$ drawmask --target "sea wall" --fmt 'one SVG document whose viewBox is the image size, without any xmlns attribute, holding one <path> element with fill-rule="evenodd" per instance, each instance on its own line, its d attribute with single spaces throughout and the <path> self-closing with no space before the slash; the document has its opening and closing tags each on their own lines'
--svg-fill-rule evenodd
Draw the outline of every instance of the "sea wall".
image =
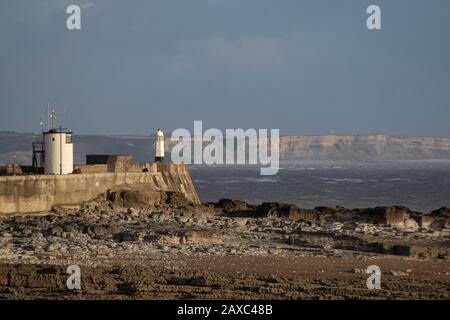
<svg viewBox="0 0 450 320">
<path fill-rule="evenodd" d="M 200 202 L 186 165 L 164 164 L 156 164 L 153 171 L 145 172 L 134 172 L 96 173 L 61 175 L 29 175 L 0 177 L 0 214 L 44 212 L 49 210 L 56 205 L 74 205 L 89 201 L 110 189 L 122 186 L 134 186 L 138 185 L 150 191 L 174 191 L 183 193 L 187 199 L 196 204 Z"/>
</svg>

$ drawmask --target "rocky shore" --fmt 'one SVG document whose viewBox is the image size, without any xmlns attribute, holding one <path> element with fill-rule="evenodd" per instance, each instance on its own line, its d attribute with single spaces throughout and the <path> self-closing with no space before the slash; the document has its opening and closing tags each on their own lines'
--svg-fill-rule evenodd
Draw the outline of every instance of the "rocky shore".
<svg viewBox="0 0 450 320">
<path fill-rule="evenodd" d="M 154 299 L 183 298 L 256 298 L 272 299 L 325 298 L 329 299 L 352 298 L 395 298 L 450 299 L 450 208 L 441 208 L 429 213 L 415 212 L 403 207 L 383 207 L 363 209 L 327 208 L 303 209 L 291 204 L 267 203 L 256 205 L 228 199 L 194 206 L 180 194 L 172 192 L 158 194 L 127 190 L 116 190 L 103 195 L 94 201 L 77 206 L 60 206 L 47 213 L 28 215 L 5 216 L 0 218 L 0 298 L 70 298 L 87 299 L 110 298 L 143 298 Z M 66 266 L 79 265 L 82 273 L 82 289 L 75 292 L 65 288 Z M 365 268 L 378 264 L 382 271 L 382 290 L 367 290 Z"/>
</svg>

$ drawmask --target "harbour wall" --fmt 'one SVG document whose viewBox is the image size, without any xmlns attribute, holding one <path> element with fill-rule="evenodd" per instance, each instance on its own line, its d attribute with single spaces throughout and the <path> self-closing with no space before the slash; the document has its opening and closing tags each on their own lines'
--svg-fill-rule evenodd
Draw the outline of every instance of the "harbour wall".
<svg viewBox="0 0 450 320">
<path fill-rule="evenodd" d="M 198 205 L 200 201 L 189 173 L 187 165 L 177 164 L 159 163 L 161 164 L 153 164 L 148 172 L 115 172 L 89 173 L 62 175 L 32 175 L 6 176 L 0 177 L 0 214 L 45 212 L 51 210 L 54 205 L 74 205 L 83 203 L 93 199 L 113 188 L 122 187 L 138 186 L 149 191 L 173 191 L 183 193 L 188 200 Z"/>
</svg>

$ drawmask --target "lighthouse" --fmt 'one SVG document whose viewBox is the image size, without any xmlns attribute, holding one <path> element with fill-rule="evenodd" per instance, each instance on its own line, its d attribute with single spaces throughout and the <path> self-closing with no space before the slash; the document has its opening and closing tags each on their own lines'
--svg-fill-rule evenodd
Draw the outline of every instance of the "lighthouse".
<svg viewBox="0 0 450 320">
<path fill-rule="evenodd" d="M 43 141 L 45 158 L 44 171 L 45 174 L 54 175 L 58 175 L 71 174 L 73 171 L 73 155 L 72 132 L 66 131 L 61 127 L 56 129 L 56 114 L 54 110 L 48 115 L 48 130 L 43 133 Z"/>
<path fill-rule="evenodd" d="M 156 146 L 155 155 L 155 162 L 163 162 L 164 160 L 164 133 L 159 129 L 158 128 L 156 135 L 156 139 L 155 148 Z"/>
</svg>

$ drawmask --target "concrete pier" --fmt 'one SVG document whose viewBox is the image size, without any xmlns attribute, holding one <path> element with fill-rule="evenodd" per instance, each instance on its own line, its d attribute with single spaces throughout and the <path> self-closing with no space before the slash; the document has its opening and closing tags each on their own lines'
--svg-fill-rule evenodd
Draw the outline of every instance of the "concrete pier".
<svg viewBox="0 0 450 320">
<path fill-rule="evenodd" d="M 29 175 L 0 177 L 0 214 L 45 212 L 51 210 L 54 205 L 74 205 L 89 201 L 113 188 L 124 186 L 134 186 L 138 185 L 150 191 L 173 191 L 183 193 L 187 199 L 195 204 L 201 203 L 198 196 L 188 171 L 187 165 L 167 164 L 153 164 L 147 172 L 118 172 L 88 173 L 64 175 Z"/>
</svg>

